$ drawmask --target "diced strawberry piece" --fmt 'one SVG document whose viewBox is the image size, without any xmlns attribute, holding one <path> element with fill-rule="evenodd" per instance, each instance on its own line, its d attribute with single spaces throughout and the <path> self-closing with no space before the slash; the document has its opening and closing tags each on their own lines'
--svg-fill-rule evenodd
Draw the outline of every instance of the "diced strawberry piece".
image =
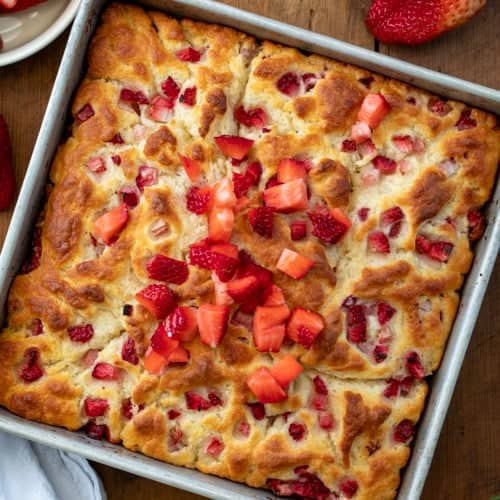
<svg viewBox="0 0 500 500">
<path fill-rule="evenodd" d="M 188 106 L 194 106 L 196 103 L 197 89 L 196 85 L 192 87 L 186 88 L 181 96 L 180 95 L 179 102 L 180 102 Z"/>
<path fill-rule="evenodd" d="M 443 101 L 436 98 L 430 98 L 428 104 L 428 109 L 432 112 L 440 116 L 444 116 L 450 112 L 452 108 L 449 104 Z"/>
<path fill-rule="evenodd" d="M 414 425 L 410 420 L 406 419 L 397 424 L 394 429 L 393 435 L 394 441 L 401 443 L 405 443 L 410 440 L 414 433 Z"/>
<path fill-rule="evenodd" d="M 120 133 L 116 133 L 110 140 L 109 142 L 110 142 L 113 144 L 124 144 L 124 141 Z"/>
<path fill-rule="evenodd" d="M 203 411 L 207 410 L 213 406 L 212 403 L 204 398 L 198 393 L 193 391 L 189 391 L 185 393 L 186 407 L 191 410 Z"/>
<path fill-rule="evenodd" d="M 404 153 L 412 153 L 414 150 L 414 142 L 412 137 L 408 135 L 397 135 L 392 137 L 392 142 L 396 148 L 400 151 Z"/>
<path fill-rule="evenodd" d="M 296 308 L 292 313 L 287 325 L 286 333 L 287 337 L 307 348 L 310 347 L 317 336 L 324 328 L 324 321 L 322 316 L 312 311 L 300 308 Z"/>
<path fill-rule="evenodd" d="M 223 442 L 217 438 L 213 437 L 211 437 L 205 449 L 205 453 L 209 455 L 214 459 L 218 457 L 222 452 L 223 451 L 225 446 Z"/>
<path fill-rule="evenodd" d="M 30 383 L 35 381 L 42 377 L 44 373 L 43 368 L 39 365 L 40 357 L 40 351 L 36 348 L 32 347 L 27 349 L 24 353 L 24 361 L 20 368 L 19 372 L 19 376 L 24 382 Z"/>
<path fill-rule="evenodd" d="M 304 210 L 308 205 L 307 187 L 305 181 L 302 179 L 297 179 L 292 181 L 265 189 L 264 194 L 264 201 L 266 206 L 274 208 L 278 212 L 288 213 L 300 210 Z"/>
<path fill-rule="evenodd" d="M 256 349 L 260 352 L 279 352 L 285 336 L 285 324 L 279 324 L 267 327 L 260 327 L 259 324 L 254 321 L 253 332 L 253 338 Z"/>
<path fill-rule="evenodd" d="M 164 324 L 160 323 L 157 327 L 150 340 L 151 347 L 154 351 L 162 356 L 167 360 L 169 356 L 179 345 L 179 340 L 172 338 L 168 335 Z"/>
<path fill-rule="evenodd" d="M 277 174 L 274 174 L 276 175 L 271 176 L 266 183 L 265 188 L 268 189 L 277 186 L 281 185 L 277 178 Z"/>
<path fill-rule="evenodd" d="M 307 225 L 306 221 L 293 221 L 290 225 L 290 232 L 291 238 L 293 241 L 297 241 L 302 239 L 306 237 L 307 231 Z"/>
<path fill-rule="evenodd" d="M 341 151 L 344 152 L 355 152 L 357 149 L 357 144 L 356 140 L 351 140 L 347 139 L 342 142 L 341 147 Z M 358 134 L 358 140 L 362 135 L 363 134 Z M 360 132 L 359 130 L 358 133 Z"/>
<path fill-rule="evenodd" d="M 339 484 L 339 488 L 342 494 L 346 497 L 350 499 L 351 498 L 357 493 L 358 489 L 358 484 L 356 480 L 352 479 L 345 479 Z"/>
<path fill-rule="evenodd" d="M 182 430 L 177 426 L 170 428 L 168 435 L 168 451 L 177 451 L 184 446 L 183 440 L 184 434 Z"/>
<path fill-rule="evenodd" d="M 348 142 L 353 142 L 356 147 L 354 151 L 357 149 L 357 145 L 361 144 L 365 142 L 371 138 L 372 132 L 369 126 L 365 123 L 361 121 L 357 121 L 352 127 L 351 131 L 351 135 L 352 141 Z M 351 148 L 353 147 L 351 144 L 347 145 Z"/>
<path fill-rule="evenodd" d="M 312 90 L 315 86 L 319 78 L 313 73 L 306 73 L 302 75 L 302 80 L 304 84 L 304 88 L 305 92 Z"/>
<path fill-rule="evenodd" d="M 115 381 L 120 379 L 122 374 L 122 370 L 121 369 L 110 364 L 105 362 L 98 362 L 94 367 L 92 373 L 92 377 L 99 380 L 110 381 Z"/>
<path fill-rule="evenodd" d="M 186 195 L 186 206 L 188 210 L 198 215 L 206 213 L 210 210 L 211 206 L 211 189 L 208 187 L 203 187 L 191 186 L 188 191 Z"/>
<path fill-rule="evenodd" d="M 294 423 L 291 423 L 288 429 L 289 434 L 292 438 L 294 441 L 298 441 L 302 440 L 305 434 L 306 430 L 305 426 L 302 424 L 296 422 L 292 422 Z"/>
<path fill-rule="evenodd" d="M 163 281 L 179 285 L 183 283 L 187 280 L 189 272 L 188 266 L 186 262 L 171 258 L 160 254 L 156 254 L 147 261 L 146 268 L 150 279 Z"/>
<path fill-rule="evenodd" d="M 425 371 L 420 358 L 419 354 L 415 351 L 411 351 L 406 355 L 405 359 L 406 363 L 405 365 L 408 372 L 411 376 L 417 379 L 422 379 L 425 375 Z"/>
<path fill-rule="evenodd" d="M 277 403 L 286 399 L 287 395 L 266 367 L 262 367 L 258 369 L 247 378 L 247 385 L 258 400 L 263 404 L 270 403 Z"/>
<path fill-rule="evenodd" d="M 233 208 L 237 201 L 234 191 L 233 184 L 230 178 L 225 178 L 220 181 L 216 183 L 212 190 L 213 196 L 213 203 L 215 207 L 226 208 Z"/>
<path fill-rule="evenodd" d="M 468 229 L 468 233 L 470 241 L 476 241 L 480 239 L 484 231 L 486 224 L 485 218 L 484 214 L 477 210 L 472 209 L 467 212 Z"/>
<path fill-rule="evenodd" d="M 295 97 L 298 93 L 300 89 L 300 82 L 299 78 L 297 74 L 293 72 L 288 72 L 284 74 L 277 80 L 276 85 L 279 91 L 291 97 Z"/>
<path fill-rule="evenodd" d="M 256 233 L 265 238 L 272 238 L 273 229 L 274 217 L 273 218 L 274 209 L 270 207 L 265 206 L 263 207 L 259 207 L 251 208 L 248 212 L 248 220 L 254 231 Z"/>
<path fill-rule="evenodd" d="M 379 93 L 377 94 L 367 94 L 362 102 L 361 107 L 358 113 L 358 120 L 364 122 L 372 129 L 376 128 L 389 112 L 390 110 L 390 106 L 384 97 Z"/>
<path fill-rule="evenodd" d="M 198 328 L 197 311 L 194 307 L 179 306 L 173 310 L 165 320 L 163 324 L 165 329 L 166 335 L 170 338 L 184 342 L 190 342 L 195 338 Z"/>
<path fill-rule="evenodd" d="M 263 404 L 259 402 L 256 402 L 252 403 L 247 403 L 245 404 L 249 407 L 252 414 L 255 419 L 259 421 L 264 419 L 266 415 L 265 408 Z"/>
<path fill-rule="evenodd" d="M 284 323 L 290 314 L 290 310 L 286 304 L 278 306 L 260 306 L 256 308 L 254 316 L 253 325 L 254 330 L 263 330 Z"/>
<path fill-rule="evenodd" d="M 149 100 L 146 96 L 142 91 L 132 91 L 134 90 L 123 88 L 125 89 L 121 89 L 119 98 L 123 101 L 138 104 L 149 104 Z"/>
<path fill-rule="evenodd" d="M 199 164 L 196 160 L 189 158 L 178 153 L 178 157 L 180 160 L 189 178 L 192 182 L 196 181 L 199 176 L 201 172 L 201 168 Z"/>
<path fill-rule="evenodd" d="M 417 235 L 416 240 L 415 246 L 417 253 L 422 254 L 428 254 L 430 251 L 431 245 L 431 241 L 421 235 Z"/>
<path fill-rule="evenodd" d="M 282 388 L 286 389 L 290 383 L 302 373 L 303 369 L 302 365 L 292 356 L 287 354 L 271 367 L 270 372 Z"/>
<path fill-rule="evenodd" d="M 235 301 L 231 298 L 227 292 L 227 283 L 220 280 L 216 273 L 212 271 L 212 279 L 214 286 L 215 303 L 218 305 L 224 305 L 231 306 Z"/>
<path fill-rule="evenodd" d="M 148 286 L 136 294 L 136 298 L 138 302 L 158 319 L 164 319 L 176 306 L 176 301 L 175 296 L 171 289 L 168 286 L 160 284 L 153 284 Z"/>
<path fill-rule="evenodd" d="M 376 363 L 380 363 L 384 361 L 385 361 L 386 357 L 387 359 L 389 348 L 387 345 L 381 344 L 377 344 L 374 348 L 373 353 L 374 359 Z"/>
<path fill-rule="evenodd" d="M 133 208 L 137 206 L 139 202 L 139 194 L 135 186 L 131 187 L 132 186 L 125 186 L 120 189 L 120 193 L 122 200 L 129 208 Z"/>
<path fill-rule="evenodd" d="M 383 393 L 384 396 L 389 399 L 397 396 L 399 391 L 400 381 L 396 379 L 389 379 L 388 384 L 384 390 Z"/>
<path fill-rule="evenodd" d="M 98 350 L 94 349 L 89 349 L 83 356 L 81 359 L 81 364 L 86 368 L 88 368 L 93 365 L 98 356 L 99 352 Z"/>
<path fill-rule="evenodd" d="M 95 113 L 93 107 L 88 103 L 81 108 L 80 108 L 75 117 L 77 124 L 80 124 L 86 121 L 92 117 Z"/>
<path fill-rule="evenodd" d="M 359 209 L 357 213 L 360 220 L 361 221 L 363 222 L 367 220 L 369 213 L 370 209 L 367 207 L 363 207 Z"/>
<path fill-rule="evenodd" d="M 229 307 L 225 305 L 203 304 L 199 307 L 198 314 L 198 325 L 201 341 L 213 348 L 215 348 L 220 342 L 227 329 L 229 314 Z"/>
<path fill-rule="evenodd" d="M 151 103 L 148 109 L 148 114 L 151 119 L 158 122 L 167 122 L 171 115 L 171 111 L 173 107 L 173 103 L 170 99 L 157 95 L 151 101 Z"/>
<path fill-rule="evenodd" d="M 102 215 L 94 221 L 94 231 L 107 245 L 111 244 L 119 235 L 126 225 L 128 220 L 128 210 L 127 205 L 123 203 Z"/>
<path fill-rule="evenodd" d="M 237 424 L 236 429 L 238 433 L 247 438 L 250 434 L 251 430 L 250 424 L 246 420 L 242 420 Z"/>
<path fill-rule="evenodd" d="M 339 242 L 347 232 L 352 224 L 350 220 L 345 216 L 341 210 L 336 208 L 330 212 L 327 208 L 317 208 L 307 214 L 313 226 L 312 234 L 318 238 L 324 243 L 329 244 L 334 244 Z"/>
<path fill-rule="evenodd" d="M 368 233 L 367 242 L 367 247 L 370 252 L 379 253 L 390 253 L 390 246 L 389 241 L 386 235 L 381 231 L 372 231 Z"/>
<path fill-rule="evenodd" d="M 30 328 L 30 332 L 32 336 L 37 336 L 43 334 L 44 332 L 43 324 L 40 319 L 36 318 L 32 320 Z"/>
<path fill-rule="evenodd" d="M 84 410 L 86 415 L 90 417 L 96 417 L 103 416 L 109 407 L 109 403 L 106 399 L 98 398 L 93 398 L 87 397 L 84 401 Z"/>
<path fill-rule="evenodd" d="M 169 76 L 166 80 L 161 83 L 161 88 L 163 92 L 166 96 L 171 101 L 173 107 L 173 102 L 177 99 L 180 93 L 180 88 L 173 78 Z"/>
<path fill-rule="evenodd" d="M 169 409 L 167 413 L 169 421 L 170 420 L 174 420 L 178 418 L 181 414 L 181 412 L 175 409 Z"/>
<path fill-rule="evenodd" d="M 187 351 L 184 347 L 180 346 L 177 347 L 177 348 L 172 351 L 168 357 L 168 363 L 174 363 L 183 364 L 188 362 L 190 356 L 189 351 Z"/>
<path fill-rule="evenodd" d="M 185 48 L 178 50 L 175 54 L 178 59 L 185 62 L 191 62 L 195 63 L 201 60 L 201 52 L 191 47 L 185 47 Z"/>
<path fill-rule="evenodd" d="M 215 207 L 210 211 L 208 221 L 209 231 L 208 231 L 210 240 L 214 242 L 228 242 L 232 233 L 234 222 L 234 211 L 230 208 L 223 208 Z"/>
<path fill-rule="evenodd" d="M 102 157 L 95 157 L 88 160 L 86 167 L 92 172 L 98 174 L 98 173 L 102 173 L 106 171 L 106 168 L 104 160 Z"/>
<path fill-rule="evenodd" d="M 378 156 L 374 157 L 372 161 L 374 166 L 381 174 L 388 175 L 393 174 L 397 169 L 397 163 L 393 160 L 383 156 Z"/>
<path fill-rule="evenodd" d="M 244 277 L 250 275 L 256 276 L 262 288 L 267 289 L 272 283 L 272 273 L 268 270 L 261 266 L 255 263 L 247 252 L 243 250 L 240 250 L 238 255 L 240 262 L 240 267 L 238 270 L 237 277 Z"/>
<path fill-rule="evenodd" d="M 232 176 L 232 179 L 234 187 L 234 193 L 238 199 L 246 195 L 248 191 L 252 185 L 252 180 L 246 173 L 242 174 L 234 172 Z"/>
<path fill-rule="evenodd" d="M 122 359 L 132 364 L 132 365 L 136 365 L 140 362 L 136 351 L 134 339 L 128 336 L 126 340 L 123 344 L 121 352 Z"/>
<path fill-rule="evenodd" d="M 322 395 L 328 395 L 328 389 L 325 383 L 321 377 L 319 376 L 315 376 L 313 380 L 313 382 L 314 388 L 316 393 Z"/>
<path fill-rule="evenodd" d="M 112 162 L 116 165 L 118 166 L 121 165 L 121 156 L 119 155 L 112 155 L 111 158 Z"/>
<path fill-rule="evenodd" d="M 234 119 L 239 123 L 248 127 L 252 127 L 261 128 L 265 127 L 268 122 L 268 117 L 266 113 L 263 109 L 259 107 L 246 110 L 240 105 L 235 109 L 234 114 Z"/>
<path fill-rule="evenodd" d="M 264 303 L 261 305 L 266 306 L 277 306 L 285 304 L 285 299 L 282 290 L 277 285 L 272 284 L 268 289 Z"/>
<path fill-rule="evenodd" d="M 222 135 L 214 138 L 214 139 L 221 152 L 226 156 L 234 159 L 239 160 L 243 159 L 247 154 L 252 146 L 254 142 L 253 140 L 237 136 L 229 135 Z"/>
<path fill-rule="evenodd" d="M 411 376 L 407 376 L 409 377 L 406 377 L 400 381 L 400 392 L 402 396 L 406 396 L 411 390 L 414 382 L 414 378 Z"/>
<path fill-rule="evenodd" d="M 138 174 L 136 178 L 136 184 L 140 191 L 144 191 L 144 188 L 150 186 L 158 184 L 158 170 L 154 167 L 140 166 L 138 170 Z"/>
<path fill-rule="evenodd" d="M 269 478 L 266 482 L 266 486 L 272 490 L 277 496 L 297 496 L 301 498 L 308 498 L 318 500 L 324 500 L 332 498 L 335 498 L 336 494 L 331 492 L 318 477 L 313 474 L 306 472 L 300 472 L 300 478 L 296 480 L 284 480 Z"/>
<path fill-rule="evenodd" d="M 376 148 L 373 142 L 369 139 L 358 144 L 358 150 L 361 155 L 363 158 L 369 156 L 373 155 L 376 151 Z"/>
<path fill-rule="evenodd" d="M 388 304 L 384 302 L 379 302 L 377 306 L 377 315 L 379 323 L 381 326 L 387 323 L 392 318 L 396 311 L 393 307 Z"/>
<path fill-rule="evenodd" d="M 301 179 L 305 180 L 307 176 L 307 171 L 304 165 L 304 162 L 290 158 L 280 160 L 278 168 L 277 177 L 279 182 L 284 183 L 292 181 L 296 179 Z"/>
<path fill-rule="evenodd" d="M 229 281 L 233 276 L 238 266 L 238 260 L 223 253 L 220 253 L 212 250 L 210 246 L 205 242 L 200 242 L 189 246 L 189 254 L 191 264 L 207 269 L 216 271 L 218 277 L 225 282 Z M 212 248 L 220 247 L 218 245 L 214 245 Z"/>
<path fill-rule="evenodd" d="M 356 304 L 348 308 L 346 316 L 347 326 L 347 338 L 350 342 L 357 343 L 361 343 L 366 341 L 366 321 L 365 310 L 364 306 L 360 304 Z"/>
<path fill-rule="evenodd" d="M 101 440 L 105 439 L 109 441 L 110 435 L 108 426 L 104 424 L 97 424 L 93 421 L 89 421 L 84 427 L 84 429 L 88 436 L 93 439 Z"/>
<path fill-rule="evenodd" d="M 134 417 L 133 410 L 133 404 L 130 398 L 127 398 L 122 401 L 121 410 L 121 412 L 124 418 L 128 419 L 126 420 L 130 420 Z"/>
<path fill-rule="evenodd" d="M 248 164 L 245 174 L 251 179 L 254 186 L 258 186 L 262 173 L 262 167 L 260 163 L 258 162 L 252 162 L 249 166 Z"/>
<path fill-rule="evenodd" d="M 382 226 L 389 226 L 401 220 L 405 217 L 404 213 L 400 207 L 396 206 L 382 212 L 380 216 L 380 221 Z"/>
<path fill-rule="evenodd" d="M 327 411 L 329 408 L 328 396 L 321 394 L 316 394 L 310 399 L 309 406 L 310 408 L 316 411 Z"/>
<path fill-rule="evenodd" d="M 294 279 L 299 279 L 306 275 L 313 266 L 315 262 L 311 259 L 291 250 L 285 248 L 282 252 L 280 257 L 275 267 Z"/>
<path fill-rule="evenodd" d="M 334 427 L 335 422 L 333 417 L 331 413 L 327 412 L 320 412 L 318 415 L 318 423 L 321 428 L 328 431 L 333 429 Z"/>
<path fill-rule="evenodd" d="M 470 109 L 468 110 L 464 110 L 462 111 L 459 119 L 455 125 L 460 131 L 476 127 L 477 125 L 477 121 L 471 117 L 471 111 Z"/>
<path fill-rule="evenodd" d="M 432 241 L 421 235 L 416 236 L 416 244 L 415 246 L 417 253 L 426 255 L 430 258 L 439 262 L 446 263 L 448 260 L 454 247 L 453 243 L 442 241 Z"/>
<path fill-rule="evenodd" d="M 150 373 L 156 375 L 160 375 L 164 370 L 168 363 L 168 359 L 161 355 L 151 348 L 149 348 L 144 357 L 144 368 Z"/>
<path fill-rule="evenodd" d="M 227 293 L 237 302 L 241 304 L 245 303 L 247 301 L 252 300 L 253 297 L 257 292 L 259 288 L 259 284 L 257 278 L 251 275 L 243 278 L 236 279 L 227 283 Z"/>
<path fill-rule="evenodd" d="M 216 244 L 212 244 L 210 247 L 211 251 L 220 254 L 230 257 L 234 259 L 238 259 L 239 251 L 237 246 L 233 244 L 227 243 L 220 243 Z"/>
<path fill-rule="evenodd" d="M 76 325 L 68 328 L 67 331 L 70 338 L 73 342 L 84 343 L 90 341 L 94 334 L 94 330 L 92 324 L 85 324 L 83 325 Z"/>
</svg>

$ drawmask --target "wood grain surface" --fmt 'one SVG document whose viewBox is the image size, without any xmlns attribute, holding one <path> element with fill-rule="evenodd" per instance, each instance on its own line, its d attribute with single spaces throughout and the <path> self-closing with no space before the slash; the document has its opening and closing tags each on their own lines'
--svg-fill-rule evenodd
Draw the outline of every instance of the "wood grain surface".
<svg viewBox="0 0 500 500">
<path fill-rule="evenodd" d="M 500 493 L 500 264 L 497 264 L 488 290 L 439 443 L 422 499 L 427 500 L 449 500 L 490 499 Z M 491 0 L 474 21 L 434 42 L 416 48 L 379 46 L 365 28 L 363 20 L 370 4 L 369 0 L 235 0 L 224 0 L 229 4 L 341 39 L 437 70 L 500 89 L 500 1 Z M 0 69 L 0 110 L 10 125 L 13 143 L 17 177 L 20 185 L 34 144 L 67 36 L 67 32 L 43 51 L 22 62 Z M 148 500 L 152 498 L 175 500 L 186 500 L 200 497 L 95 463 L 96 469 L 102 478 L 110 500 Z M 9 224 L 11 212 L 2 212 L 0 216 L 0 243 Z"/>
</svg>

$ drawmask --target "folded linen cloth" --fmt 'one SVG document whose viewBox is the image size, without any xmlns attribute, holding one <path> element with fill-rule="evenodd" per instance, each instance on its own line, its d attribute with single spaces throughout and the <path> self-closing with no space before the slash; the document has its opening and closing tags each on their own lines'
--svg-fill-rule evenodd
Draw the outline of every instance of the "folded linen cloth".
<svg viewBox="0 0 500 500">
<path fill-rule="evenodd" d="M 106 500 L 106 494 L 99 478 L 86 459 L 67 453 L 14 436 L 0 432 L 0 500 Z"/>
</svg>

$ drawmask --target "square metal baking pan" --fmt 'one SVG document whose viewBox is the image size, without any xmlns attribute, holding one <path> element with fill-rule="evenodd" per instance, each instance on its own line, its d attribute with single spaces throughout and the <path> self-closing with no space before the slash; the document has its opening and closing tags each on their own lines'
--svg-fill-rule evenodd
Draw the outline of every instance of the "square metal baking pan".
<svg viewBox="0 0 500 500">
<path fill-rule="evenodd" d="M 500 91 L 481 86 L 413 65 L 381 54 L 209 0 L 142 0 L 141 5 L 155 8 L 180 17 L 189 17 L 228 25 L 261 38 L 265 38 L 364 67 L 449 97 L 495 112 L 500 114 Z M 68 41 L 40 131 L 0 258 L 0 320 L 1 324 L 10 285 L 23 260 L 45 187 L 47 175 L 62 134 L 71 99 L 82 77 L 86 50 L 106 0 L 83 0 Z M 459 309 L 441 366 L 436 375 L 432 377 L 431 390 L 413 447 L 411 459 L 404 471 L 398 499 L 418 500 L 420 496 L 465 354 L 500 246 L 500 187 L 499 182 L 487 212 L 488 225 L 485 234 L 477 246 L 474 264 L 467 278 Z M 195 471 L 167 464 L 127 450 L 123 447 L 89 439 L 85 435 L 25 420 L 14 415 L 4 409 L 0 409 L 0 429 L 42 443 L 79 454 L 96 461 L 211 498 L 232 499 L 252 498 L 267 499 L 274 498 L 270 493 Z"/>
</svg>

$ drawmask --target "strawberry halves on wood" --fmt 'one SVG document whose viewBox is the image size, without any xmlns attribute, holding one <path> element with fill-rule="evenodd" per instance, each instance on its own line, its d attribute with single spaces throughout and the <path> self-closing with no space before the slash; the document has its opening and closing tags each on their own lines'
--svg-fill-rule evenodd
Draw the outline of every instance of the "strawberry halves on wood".
<svg viewBox="0 0 500 500">
<path fill-rule="evenodd" d="M 0 210 L 5 210 L 9 208 L 14 199 L 15 193 L 15 178 L 12 157 L 12 150 L 7 125 L 2 115 L 0 115 Z"/>
</svg>

